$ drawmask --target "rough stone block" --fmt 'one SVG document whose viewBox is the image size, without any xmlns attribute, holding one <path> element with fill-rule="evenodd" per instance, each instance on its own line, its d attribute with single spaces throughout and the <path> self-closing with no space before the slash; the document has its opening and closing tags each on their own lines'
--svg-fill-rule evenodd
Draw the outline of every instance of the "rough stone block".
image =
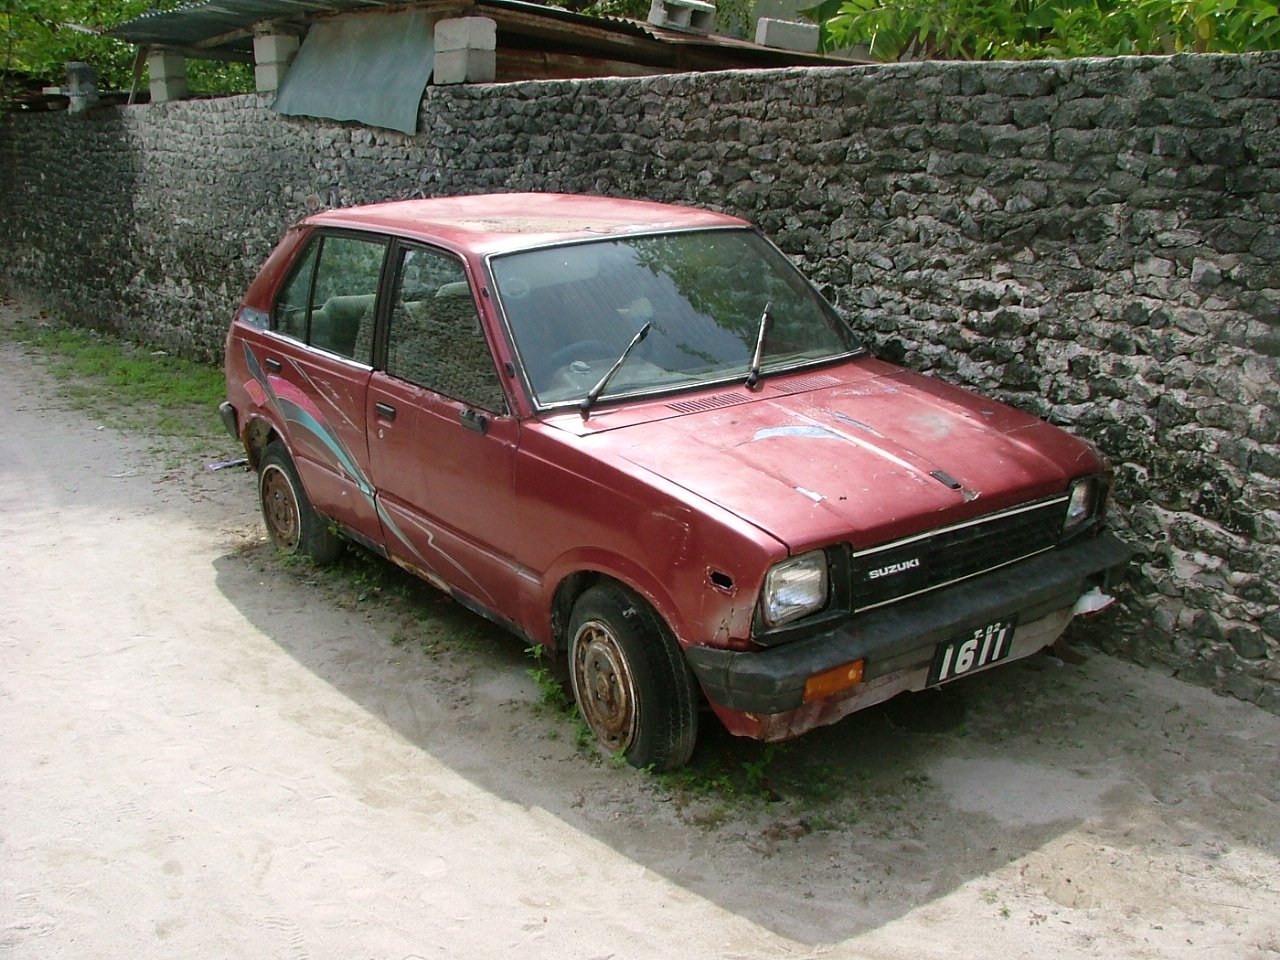
<svg viewBox="0 0 1280 960">
<path fill-rule="evenodd" d="M 291 34 L 275 33 L 256 35 L 253 42 L 255 63 L 260 64 L 288 64 L 298 52 L 300 45 L 299 38 Z"/>
<path fill-rule="evenodd" d="M 435 25 L 434 36 L 435 49 L 437 53 L 464 50 L 496 50 L 496 24 L 493 19 L 482 17 L 462 17 L 442 20 Z"/>
<path fill-rule="evenodd" d="M 465 49 L 437 51 L 435 58 L 433 78 L 435 85 L 492 82 L 496 75 L 496 55 L 495 50 Z"/>
<path fill-rule="evenodd" d="M 282 63 L 256 63 L 254 69 L 256 90 L 260 95 L 272 94 L 278 91 L 288 68 L 288 64 Z"/>
<path fill-rule="evenodd" d="M 755 42 L 760 45 L 783 49 L 805 52 L 817 52 L 819 44 L 819 27 L 815 24 L 767 18 L 762 18 L 756 23 Z"/>
<path fill-rule="evenodd" d="M 156 103 L 184 99 L 188 92 L 188 86 L 185 77 L 173 79 L 163 80 L 151 80 L 149 84 L 151 102 Z"/>
<path fill-rule="evenodd" d="M 180 99 L 186 96 L 188 90 L 186 76 L 185 59 L 182 55 L 168 51 L 155 51 L 147 57 L 150 93 L 152 102 L 161 102 Z"/>
<path fill-rule="evenodd" d="M 647 20 L 655 26 L 701 33 L 709 33 L 715 28 L 715 8 L 713 4 L 695 0 L 652 0 Z"/>
<path fill-rule="evenodd" d="M 69 98 L 69 112 L 75 114 L 85 112 L 98 104 L 97 73 L 91 65 L 80 62 L 70 62 L 66 64 L 67 86 L 66 91 Z"/>
</svg>

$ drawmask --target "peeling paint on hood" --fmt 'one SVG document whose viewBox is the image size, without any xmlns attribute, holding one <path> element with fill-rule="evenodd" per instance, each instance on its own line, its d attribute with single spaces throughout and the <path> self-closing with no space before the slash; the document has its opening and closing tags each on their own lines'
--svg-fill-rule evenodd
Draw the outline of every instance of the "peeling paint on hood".
<svg viewBox="0 0 1280 960">
<path fill-rule="evenodd" d="M 1088 445 L 1029 415 L 928 378 L 864 360 L 841 369 L 852 376 L 847 383 L 799 393 L 763 395 L 753 401 L 723 408 L 632 422 L 594 435 L 591 443 L 725 508 L 797 550 L 842 539 L 865 546 L 925 530 L 1065 491 L 1069 480 L 1098 466 Z M 960 483 L 958 490 L 932 475 L 937 470 Z M 1081 464 L 1070 477 L 1059 464 Z"/>
</svg>

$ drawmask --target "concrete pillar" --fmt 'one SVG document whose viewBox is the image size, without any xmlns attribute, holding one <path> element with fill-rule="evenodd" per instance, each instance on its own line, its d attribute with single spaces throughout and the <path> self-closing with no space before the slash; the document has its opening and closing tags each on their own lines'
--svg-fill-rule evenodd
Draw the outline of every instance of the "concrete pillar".
<svg viewBox="0 0 1280 960">
<path fill-rule="evenodd" d="M 768 18 L 762 18 L 757 21 L 755 37 L 755 44 L 776 48 L 811 53 L 818 51 L 820 39 L 819 28 L 816 24 Z"/>
<path fill-rule="evenodd" d="M 188 91 L 184 57 L 180 54 L 161 49 L 153 52 L 147 58 L 151 102 L 155 103 L 181 99 L 186 96 Z"/>
<path fill-rule="evenodd" d="M 298 52 L 300 45 L 299 38 L 291 34 L 263 32 L 254 36 L 255 78 L 257 92 L 262 95 L 269 95 L 277 92 L 292 60 Z"/>
<path fill-rule="evenodd" d="M 439 85 L 469 82 L 492 82 L 496 76 L 496 24 L 493 19 L 481 17 L 463 17 L 440 20 L 434 28 L 435 59 L 434 64 L 434 83 Z"/>
<path fill-rule="evenodd" d="M 66 90 L 69 100 L 68 112 L 72 114 L 84 113 L 99 103 L 96 70 L 88 64 L 80 62 L 67 62 L 66 66 L 67 85 Z"/>
</svg>

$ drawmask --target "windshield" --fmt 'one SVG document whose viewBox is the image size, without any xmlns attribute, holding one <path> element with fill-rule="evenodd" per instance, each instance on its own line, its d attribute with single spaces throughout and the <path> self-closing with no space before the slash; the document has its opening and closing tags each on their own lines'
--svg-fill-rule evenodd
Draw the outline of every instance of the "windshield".
<svg viewBox="0 0 1280 960">
<path fill-rule="evenodd" d="M 770 316 L 761 354 L 761 375 L 858 351 L 859 345 L 837 314 L 780 252 L 752 230 L 732 229 L 684 232 L 582 243 L 501 255 L 490 261 L 496 289 L 529 381 L 540 405 L 578 401 L 590 392 L 647 322 L 652 329 L 609 381 L 602 397 L 675 389 L 741 377 L 745 381 L 751 367 L 766 306 Z"/>
</svg>

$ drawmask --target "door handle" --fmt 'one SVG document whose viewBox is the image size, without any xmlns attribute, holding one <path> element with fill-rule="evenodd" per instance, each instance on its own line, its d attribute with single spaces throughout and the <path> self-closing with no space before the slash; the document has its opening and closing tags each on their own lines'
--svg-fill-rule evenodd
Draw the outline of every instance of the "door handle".
<svg viewBox="0 0 1280 960">
<path fill-rule="evenodd" d="M 384 402 L 379 401 L 374 403 L 375 413 L 386 420 L 395 420 L 397 412 L 396 408 Z"/>
<path fill-rule="evenodd" d="M 471 409 L 465 409 L 460 412 L 459 417 L 461 424 L 468 429 L 480 435 L 485 435 L 487 431 L 488 421 L 486 417 Z"/>
<path fill-rule="evenodd" d="M 277 373 L 281 372 L 282 368 L 282 362 L 273 358 L 266 358 L 264 361 L 264 365 L 271 371 Z"/>
</svg>

